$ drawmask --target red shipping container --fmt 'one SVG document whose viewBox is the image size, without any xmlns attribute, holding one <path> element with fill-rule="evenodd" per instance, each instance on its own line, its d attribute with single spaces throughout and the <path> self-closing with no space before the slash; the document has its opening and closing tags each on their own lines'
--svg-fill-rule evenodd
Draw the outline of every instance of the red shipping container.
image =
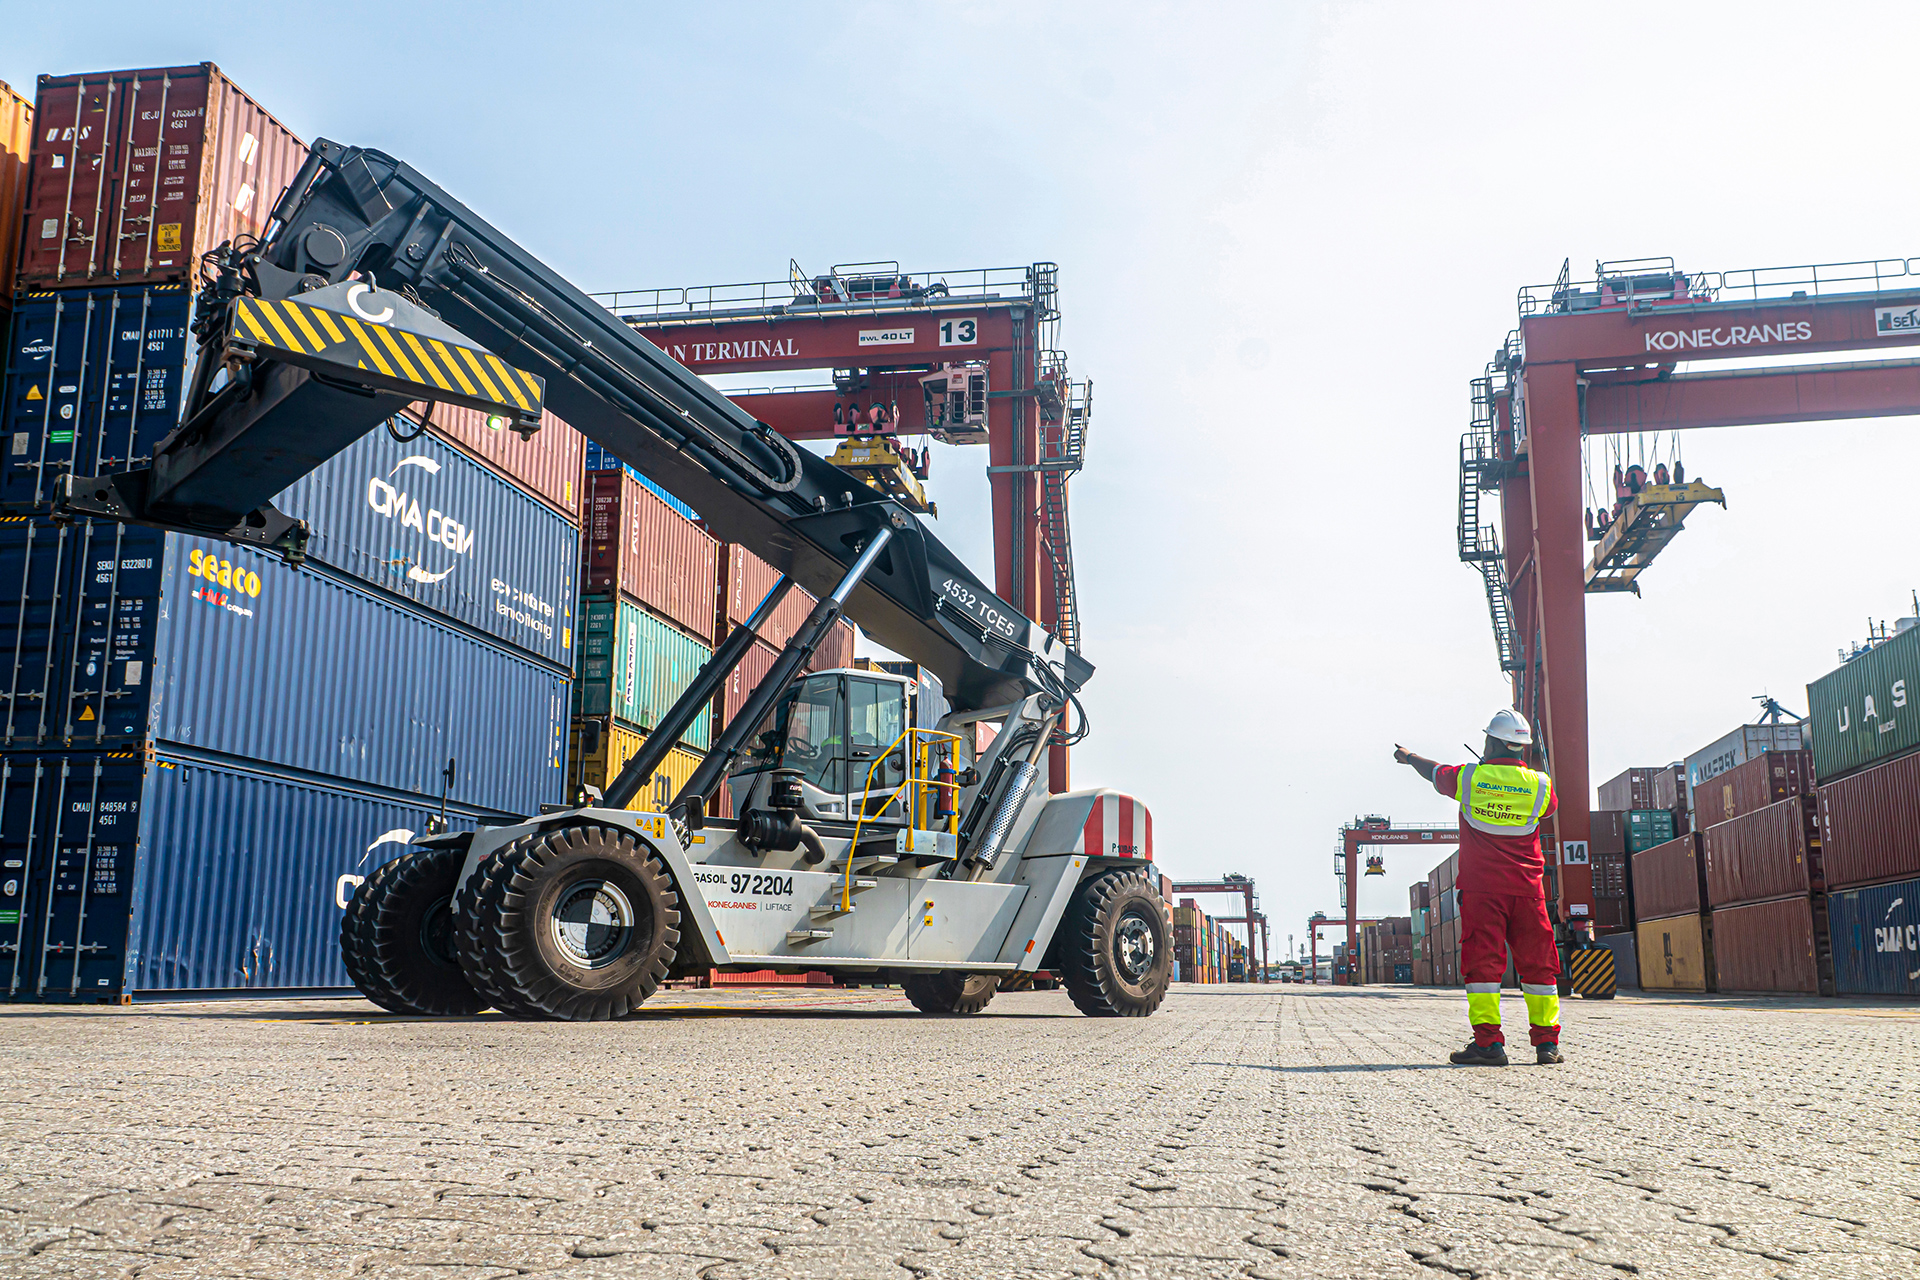
<svg viewBox="0 0 1920 1280">
<path fill-rule="evenodd" d="M 1617 810 L 1651 809 L 1662 807 L 1655 803 L 1655 775 L 1660 771 L 1653 767 L 1634 767 L 1599 785 L 1597 789 L 1600 809 Z"/>
<path fill-rule="evenodd" d="M 1624 899 L 1627 895 L 1627 859 L 1625 853 L 1602 853 L 1594 855 L 1591 859 L 1592 891 L 1597 898 L 1611 898 Z"/>
<path fill-rule="evenodd" d="M 706 643 L 713 643 L 718 585 L 719 544 L 711 535 L 675 511 L 624 471 L 586 473 L 587 501 L 582 540 L 582 588 L 587 593 L 620 592 L 641 603 Z"/>
<path fill-rule="evenodd" d="M 839 620 L 817 647 L 807 666 L 808 671 L 823 671 L 851 667 L 854 662 L 854 629 L 851 623 L 843 619 Z"/>
<path fill-rule="evenodd" d="M 527 440 L 502 423 L 490 427 L 487 415 L 470 408 L 441 404 L 433 407 L 432 420 L 434 433 L 456 444 L 578 524 L 582 523 L 584 436 L 550 412 L 543 412 L 541 429 Z M 412 406 L 416 416 L 425 413 L 425 405 Z"/>
<path fill-rule="evenodd" d="M 1643 851 L 1632 856 L 1632 888 L 1636 911 L 1640 919 L 1648 920 L 1701 912 L 1706 905 L 1703 862 L 1699 855 L 1699 836 L 1690 834 Z"/>
<path fill-rule="evenodd" d="M 1712 945 L 1720 992 L 1774 992 L 1829 994 L 1833 992 L 1830 943 L 1827 936 L 1824 906 L 1805 895 L 1771 901 L 1714 909 Z"/>
<path fill-rule="evenodd" d="M 1920 754 L 1911 754 L 1870 768 L 1819 787 L 1820 831 L 1824 869 L 1829 890 L 1920 877 Z"/>
<path fill-rule="evenodd" d="M 1590 830 L 1589 839 L 1590 853 L 1596 856 L 1604 854 L 1624 854 L 1626 850 L 1626 839 L 1628 823 L 1627 810 L 1592 810 L 1590 814 Z"/>
<path fill-rule="evenodd" d="M 275 203 L 308 155 L 305 145 L 209 62 L 195 66 L 39 77 L 19 282 L 32 288 L 193 279 L 201 254 L 235 237 L 261 234 Z"/>
<path fill-rule="evenodd" d="M 1759 810 L 1706 828 L 1702 835 L 1709 901 L 1714 908 L 1824 890 L 1816 803 L 1814 796 L 1795 795 Z"/>
<path fill-rule="evenodd" d="M 733 720 L 753 691 L 769 672 L 780 651 L 760 642 L 755 642 L 729 675 L 720 695 L 720 722 L 723 727 Z"/>
<path fill-rule="evenodd" d="M 743 624 L 778 579 L 778 571 L 740 544 L 727 544 L 723 555 L 720 587 L 726 626 L 722 627 L 719 639 L 734 625 Z M 759 639 L 778 647 L 783 646 L 804 623 L 818 602 L 814 595 L 795 585 L 758 631 Z"/>
<path fill-rule="evenodd" d="M 1429 885 L 1424 881 L 1411 885 L 1409 888 L 1411 909 L 1418 910 L 1428 907 L 1430 902 Z"/>
<path fill-rule="evenodd" d="M 1653 808 L 1676 811 L 1688 808 L 1684 784 L 1685 768 L 1683 763 L 1676 763 L 1655 772 L 1653 779 Z"/>
<path fill-rule="evenodd" d="M 1694 796 L 1694 817 L 1704 828 L 1758 811 L 1789 797 L 1811 793 L 1814 785 L 1810 750 L 1761 753 L 1699 785 Z"/>
<path fill-rule="evenodd" d="M 31 144 L 32 105 L 4 82 L 0 82 L 0 312 L 11 307 L 29 174 L 28 159 Z"/>
<path fill-rule="evenodd" d="M 1625 897 L 1596 898 L 1592 905 L 1591 919 L 1593 931 L 1596 936 L 1627 931 L 1635 927 Z"/>
</svg>

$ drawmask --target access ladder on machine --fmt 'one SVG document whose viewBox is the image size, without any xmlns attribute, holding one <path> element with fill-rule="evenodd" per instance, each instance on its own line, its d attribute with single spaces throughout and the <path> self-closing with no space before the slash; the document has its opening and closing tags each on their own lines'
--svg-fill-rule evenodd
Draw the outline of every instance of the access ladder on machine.
<svg viewBox="0 0 1920 1280">
<path fill-rule="evenodd" d="M 1497 488 L 1509 464 L 1499 457 L 1494 442 L 1491 379 L 1485 375 L 1472 383 L 1474 415 L 1469 430 L 1461 437 L 1457 542 L 1460 561 L 1473 565 L 1482 575 L 1501 668 L 1505 672 L 1519 671 L 1525 663 L 1515 622 L 1503 555 L 1495 527 L 1481 521 L 1479 499 L 1484 490 Z"/>
</svg>

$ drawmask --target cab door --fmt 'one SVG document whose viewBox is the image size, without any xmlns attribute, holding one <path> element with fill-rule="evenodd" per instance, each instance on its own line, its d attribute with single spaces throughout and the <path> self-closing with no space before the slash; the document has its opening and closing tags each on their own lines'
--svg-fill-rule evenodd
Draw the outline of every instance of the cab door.
<svg viewBox="0 0 1920 1280">
<path fill-rule="evenodd" d="M 889 803 L 889 798 L 905 778 L 906 744 L 895 745 L 906 726 L 906 690 L 900 682 L 846 674 L 844 680 L 846 705 L 846 769 L 849 820 L 865 813 L 868 818 L 904 824 L 908 818 L 910 798 L 905 791 Z"/>
</svg>

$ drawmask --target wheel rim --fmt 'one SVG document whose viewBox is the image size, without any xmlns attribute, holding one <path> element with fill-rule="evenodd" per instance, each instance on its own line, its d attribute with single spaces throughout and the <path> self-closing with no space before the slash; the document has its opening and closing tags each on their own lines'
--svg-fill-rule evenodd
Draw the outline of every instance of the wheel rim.
<svg viewBox="0 0 1920 1280">
<path fill-rule="evenodd" d="M 593 970 L 613 963 L 630 947 L 636 933 L 637 915 L 628 896 L 616 885 L 606 880 L 591 879 L 578 881 L 564 889 L 555 902 L 551 920 L 553 940 L 560 955 L 579 968 Z"/>
<path fill-rule="evenodd" d="M 1129 981 L 1137 983 L 1153 969 L 1158 950 L 1158 939 L 1150 923 L 1140 915 L 1129 913 L 1119 923 L 1114 932 L 1113 953 L 1116 964 Z"/>
<path fill-rule="evenodd" d="M 452 895 L 447 895 L 430 904 L 421 917 L 419 932 L 419 943 L 422 950 L 431 961 L 442 966 L 457 966 L 458 960 L 455 950 L 453 931 Z"/>
</svg>

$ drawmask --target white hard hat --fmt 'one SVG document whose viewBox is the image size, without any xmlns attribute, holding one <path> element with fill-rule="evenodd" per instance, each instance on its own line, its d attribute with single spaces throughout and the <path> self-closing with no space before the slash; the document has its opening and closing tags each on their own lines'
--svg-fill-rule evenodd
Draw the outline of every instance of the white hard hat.
<svg viewBox="0 0 1920 1280">
<path fill-rule="evenodd" d="M 1514 745 L 1531 745 L 1533 741 L 1532 729 L 1525 717 L 1512 709 L 1502 709 L 1494 715 L 1485 730 L 1486 735 Z"/>
</svg>

